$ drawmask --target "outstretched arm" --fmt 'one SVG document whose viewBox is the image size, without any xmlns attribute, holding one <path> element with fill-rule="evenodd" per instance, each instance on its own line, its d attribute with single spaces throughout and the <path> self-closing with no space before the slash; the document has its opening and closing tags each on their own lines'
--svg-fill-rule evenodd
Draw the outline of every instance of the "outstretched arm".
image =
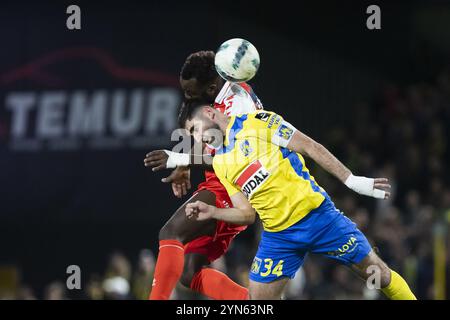
<svg viewBox="0 0 450 320">
<path fill-rule="evenodd" d="M 213 170 L 212 165 L 212 156 L 207 154 L 199 155 L 195 155 L 192 151 L 191 154 L 178 153 L 167 150 L 155 150 L 146 154 L 144 161 L 144 165 L 151 168 L 155 172 L 164 169 L 174 169 L 169 175 L 161 180 L 164 183 L 171 183 L 174 195 L 179 198 L 187 194 L 187 191 L 191 188 L 190 179 L 190 167 L 195 166 L 208 170 Z"/>
<path fill-rule="evenodd" d="M 200 221 L 211 219 L 215 219 L 224 221 L 228 223 L 239 225 L 247 225 L 251 224 L 255 221 L 256 213 L 247 199 L 240 191 L 230 197 L 234 207 L 232 208 L 217 208 L 200 201 L 187 204 L 186 209 L 186 214 L 189 219 L 194 219 Z"/>
<path fill-rule="evenodd" d="M 337 178 L 344 184 L 348 177 L 352 174 L 350 170 L 343 164 L 329 151 L 321 144 L 315 141 L 311 138 L 304 134 L 298 130 L 296 130 L 288 144 L 287 147 L 289 149 L 307 156 L 312 159 L 328 172 L 332 174 Z"/>
<path fill-rule="evenodd" d="M 179 153 L 168 150 L 154 150 L 147 154 L 144 160 L 144 165 L 147 167 L 151 167 L 153 171 L 158 171 L 164 169 L 169 169 L 179 167 L 199 167 L 208 170 L 213 170 L 212 165 L 212 156 L 207 154 L 195 154 L 192 149 L 191 153 Z"/>
<path fill-rule="evenodd" d="M 259 112 L 254 117 L 254 125 L 257 130 L 267 130 L 267 136 L 273 144 L 310 157 L 328 172 L 335 176 L 348 187 L 358 193 L 369 196 L 382 199 L 388 198 L 391 194 L 387 191 L 390 187 L 387 178 L 379 178 L 373 179 L 360 176 L 354 176 L 348 168 L 344 165 L 330 152 L 326 148 L 298 130 L 280 116 L 272 112 L 266 111 Z"/>
<path fill-rule="evenodd" d="M 381 199 L 385 199 L 389 197 L 391 192 L 387 191 L 390 187 L 387 178 L 370 178 L 359 176 L 354 176 L 350 170 L 343 164 L 329 151 L 322 145 L 301 132 L 297 130 L 295 131 L 287 144 L 287 148 L 294 151 L 310 157 L 324 169 L 336 177 L 348 187 L 358 193 L 369 196 Z"/>
</svg>

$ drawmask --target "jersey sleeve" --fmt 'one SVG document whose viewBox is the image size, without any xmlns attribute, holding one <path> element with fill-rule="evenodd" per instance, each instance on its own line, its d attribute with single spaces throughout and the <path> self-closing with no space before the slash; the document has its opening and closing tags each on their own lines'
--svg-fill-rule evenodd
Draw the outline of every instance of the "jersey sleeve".
<svg viewBox="0 0 450 320">
<path fill-rule="evenodd" d="M 278 146 L 286 147 L 292 138 L 294 134 L 297 129 L 288 122 L 284 120 L 281 116 L 273 112 L 266 111 L 262 111 L 256 113 L 252 115 L 251 123 L 250 124 L 257 137 L 267 139 L 267 141 L 272 143 Z"/>
<path fill-rule="evenodd" d="M 224 171 L 225 167 L 220 161 L 224 158 L 218 157 L 214 157 L 213 162 L 213 168 L 216 175 L 219 179 L 222 184 L 225 188 L 227 192 L 230 197 L 239 192 L 241 191 L 228 180 L 226 178 L 225 169 Z"/>
<path fill-rule="evenodd" d="M 214 107 L 220 111 L 228 116 L 251 113 L 261 109 L 263 109 L 261 102 L 248 84 L 244 83 L 240 83 L 238 84 L 234 83 L 226 82 L 220 92 L 217 96 L 215 102 Z"/>
</svg>

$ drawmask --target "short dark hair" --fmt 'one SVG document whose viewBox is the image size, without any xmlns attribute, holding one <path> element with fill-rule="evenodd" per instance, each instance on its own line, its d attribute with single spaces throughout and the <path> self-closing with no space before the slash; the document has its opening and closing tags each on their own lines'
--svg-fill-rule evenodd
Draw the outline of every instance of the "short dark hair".
<svg viewBox="0 0 450 320">
<path fill-rule="evenodd" d="M 180 75 L 182 79 L 187 80 L 194 78 L 201 84 L 204 85 L 208 84 L 217 78 L 218 74 L 215 68 L 215 53 L 212 51 L 199 51 L 189 55 L 186 60 L 181 70 Z"/>
<path fill-rule="evenodd" d="M 184 128 L 185 126 L 186 121 L 191 120 L 196 111 L 201 107 L 205 106 L 207 105 L 212 106 L 212 105 L 204 100 L 196 99 L 194 100 L 187 100 L 183 101 L 183 102 L 180 109 L 178 117 L 178 124 L 180 128 Z"/>
</svg>

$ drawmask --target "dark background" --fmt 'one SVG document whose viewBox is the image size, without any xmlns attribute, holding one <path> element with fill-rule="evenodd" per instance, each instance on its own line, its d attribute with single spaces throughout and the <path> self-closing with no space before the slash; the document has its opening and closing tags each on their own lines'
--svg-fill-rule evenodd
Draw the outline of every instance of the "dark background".
<svg viewBox="0 0 450 320">
<path fill-rule="evenodd" d="M 154 174 L 142 165 L 146 151 L 171 145 L 167 138 L 171 131 L 145 132 L 140 126 L 139 131 L 124 137 L 118 137 L 107 130 L 106 134 L 111 140 L 125 142 L 115 147 L 89 148 L 90 135 L 81 137 L 82 144 L 67 150 L 53 150 L 45 138 L 37 150 L 15 149 L 11 129 L 11 111 L 6 108 L 6 97 L 13 92 L 33 92 L 38 95 L 44 92 L 62 91 L 68 94 L 81 90 L 91 93 L 101 89 L 111 93 L 120 88 L 128 92 L 138 88 L 146 91 L 164 89 L 177 90 L 175 96 L 180 97 L 177 81 L 180 68 L 189 53 L 200 50 L 214 50 L 227 39 L 238 37 L 248 39 L 259 49 L 261 64 L 258 74 L 251 84 L 266 108 L 281 114 L 303 131 L 320 141 L 333 135 L 333 126 L 348 127 L 355 123 L 355 110 L 370 102 L 376 115 L 386 88 L 434 81 L 437 74 L 447 65 L 450 49 L 450 5 L 448 1 L 393 1 L 362 3 L 358 1 L 314 2 L 281 2 L 266 4 L 255 1 L 168 1 L 1 1 L 0 9 L 0 264 L 18 266 L 23 282 L 29 284 L 39 293 L 48 282 L 66 277 L 65 268 L 77 263 L 85 274 L 102 271 L 111 251 L 121 250 L 132 260 L 143 247 L 157 252 L 158 229 L 183 201 L 172 196 L 170 187 L 158 181 L 168 173 Z M 66 9 L 69 4 L 79 4 L 82 14 L 82 29 L 74 32 L 66 28 Z M 367 4 L 379 4 L 382 12 L 382 30 L 367 30 Z M 133 69 L 132 76 L 118 76 L 103 63 L 110 58 L 120 67 Z M 29 116 L 28 138 L 41 140 L 33 134 L 37 115 L 33 110 Z M 134 77 L 143 69 L 146 74 L 158 72 L 161 78 Z M 381 166 L 389 155 L 380 152 L 374 162 Z M 39 63 L 32 73 L 20 74 L 31 63 Z M 200 182 L 202 172 L 195 172 L 194 182 Z M 137 146 L 130 141 L 137 136 L 142 138 Z M 104 58 L 97 59 L 93 52 L 99 53 Z M 379 141 L 379 148 L 383 149 L 384 141 Z M 369 199 L 368 208 L 375 206 Z M 81 50 L 82 55 L 70 55 Z M 65 130 L 61 138 L 68 137 Z"/>
</svg>

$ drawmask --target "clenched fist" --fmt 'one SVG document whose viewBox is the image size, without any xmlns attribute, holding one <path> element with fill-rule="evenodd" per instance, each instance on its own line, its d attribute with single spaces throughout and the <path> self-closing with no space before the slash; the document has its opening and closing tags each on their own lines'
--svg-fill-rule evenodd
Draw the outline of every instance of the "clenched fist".
<svg viewBox="0 0 450 320">
<path fill-rule="evenodd" d="M 207 204 L 201 201 L 195 201 L 195 202 L 187 204 L 185 209 L 187 218 L 190 219 L 194 219 L 198 221 L 202 221 L 207 220 L 214 218 L 215 209 L 217 209 L 215 207 Z"/>
</svg>

